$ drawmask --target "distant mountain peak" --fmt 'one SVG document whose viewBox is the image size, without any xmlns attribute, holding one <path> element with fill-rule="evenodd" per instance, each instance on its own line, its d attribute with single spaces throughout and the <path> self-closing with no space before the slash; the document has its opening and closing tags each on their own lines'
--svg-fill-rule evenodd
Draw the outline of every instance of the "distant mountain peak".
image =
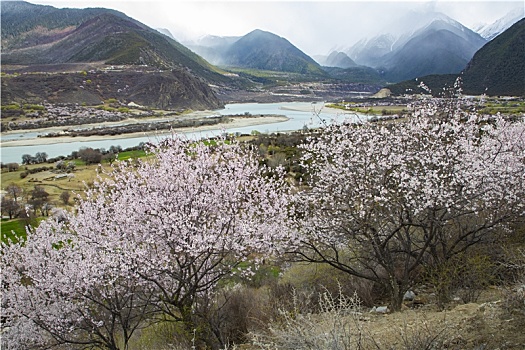
<svg viewBox="0 0 525 350">
<path fill-rule="evenodd" d="M 310 57 L 293 45 L 288 40 L 273 33 L 259 29 L 255 29 L 237 40 L 226 50 L 222 56 L 223 64 L 227 66 L 265 70 L 318 75 L 325 75 L 325 73 L 318 64 Z"/>
<path fill-rule="evenodd" d="M 163 34 L 170 38 L 174 40 L 176 40 L 175 38 L 172 34 L 169 29 L 165 28 L 156 28 L 156 30 L 162 34 Z"/>
<path fill-rule="evenodd" d="M 506 15 L 490 24 L 485 24 L 479 25 L 475 27 L 474 31 L 480 34 L 484 38 L 490 41 L 491 40 L 509 28 L 521 19 L 525 17 L 524 9 L 525 8 L 521 7 L 507 13 Z"/>
<path fill-rule="evenodd" d="M 290 44 L 291 45 L 288 40 L 278 35 L 268 31 L 266 31 L 259 29 L 255 29 L 250 32 L 239 39 L 248 40 L 281 40 L 286 42 Z"/>
<path fill-rule="evenodd" d="M 417 79 L 410 79 L 397 84 L 388 85 L 394 94 L 404 94 L 408 91 L 418 91 L 418 81 L 425 81 L 425 84 L 431 88 L 433 92 L 442 91 L 442 87 L 451 87 L 458 76 L 462 77 L 464 94 L 477 95 L 486 94 L 490 96 L 525 96 L 525 53 L 523 49 L 523 45 L 525 38 L 525 18 L 523 18 L 480 48 L 462 71 L 458 74 L 440 74 L 421 76 Z"/>
<path fill-rule="evenodd" d="M 432 11 L 418 12 L 414 11 L 389 24 L 393 30 L 387 30 L 370 39 L 364 39 L 357 43 L 346 52 L 357 64 L 373 67 L 381 70 L 388 81 L 393 82 L 409 79 L 422 75 L 449 73 L 459 73 L 465 66 L 479 48 L 487 42 L 480 35 L 467 28 L 457 21 L 442 13 Z"/>
<path fill-rule="evenodd" d="M 344 68 L 349 68 L 358 66 L 346 53 L 338 51 L 333 51 L 326 59 L 324 63 L 325 66 L 332 67 L 336 67 L 346 69 Z"/>
</svg>

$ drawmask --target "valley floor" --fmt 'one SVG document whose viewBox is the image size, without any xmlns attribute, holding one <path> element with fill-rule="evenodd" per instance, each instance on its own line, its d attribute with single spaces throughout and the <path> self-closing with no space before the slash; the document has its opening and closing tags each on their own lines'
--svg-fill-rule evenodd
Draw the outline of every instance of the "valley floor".
<svg viewBox="0 0 525 350">
<path fill-rule="evenodd" d="M 239 116 L 233 116 L 228 118 L 230 122 L 210 125 L 206 125 L 194 127 L 174 128 L 171 130 L 155 131 L 149 132 L 151 136 L 175 133 L 180 132 L 203 132 L 214 129 L 226 127 L 231 128 L 242 127 L 281 122 L 288 120 L 289 118 L 285 116 L 273 115 L 264 115 L 262 116 L 253 116 L 249 117 Z M 105 135 L 96 136 L 81 136 L 73 137 L 69 136 L 51 137 L 40 137 L 32 139 L 14 140 L 2 140 L 2 147 L 12 147 L 32 145 L 46 145 L 60 143 L 104 140 L 109 138 Z M 121 139 L 138 137 L 147 135 L 148 133 L 142 132 L 136 132 L 110 136 L 113 139 Z M 60 128 L 47 128 L 45 129 L 33 129 L 26 132 L 39 133 L 61 132 Z M 8 135 L 14 133 L 18 134 L 21 131 L 7 132 L 2 134 Z M 201 114 L 207 112 L 198 112 Z"/>
</svg>

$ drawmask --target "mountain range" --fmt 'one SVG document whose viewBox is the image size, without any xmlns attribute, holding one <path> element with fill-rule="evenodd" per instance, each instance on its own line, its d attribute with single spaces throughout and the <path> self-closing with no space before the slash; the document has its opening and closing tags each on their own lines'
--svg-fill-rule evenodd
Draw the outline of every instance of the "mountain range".
<svg viewBox="0 0 525 350">
<path fill-rule="evenodd" d="M 476 26 L 473 30 L 484 38 L 489 41 L 505 31 L 509 28 L 515 23 L 525 16 L 524 10 L 522 7 L 521 11 L 517 9 L 508 13 L 503 17 L 499 19 L 492 23 L 487 24 L 483 24 Z"/>
<path fill-rule="evenodd" d="M 469 76 L 489 77 L 492 73 L 478 62 L 483 62 L 487 68 L 486 54 L 478 55 L 485 48 L 490 37 L 507 27 L 514 17 L 509 15 L 490 26 L 478 27 L 485 37 L 465 27 L 458 22 L 440 13 L 407 16 L 402 22 L 402 26 L 392 25 L 392 30 L 381 32 L 373 38 L 364 39 L 349 48 L 335 51 L 324 57 L 311 58 L 286 39 L 270 32 L 256 29 L 241 37 L 206 36 L 195 42 L 182 44 L 175 40 L 168 29 L 152 29 L 120 12 L 101 8 L 87 9 L 59 9 L 49 6 L 35 5 L 21 1 L 1 1 L 2 16 L 1 29 L 3 70 L 10 66 L 37 66 L 44 71 L 52 66 L 79 64 L 127 67 L 140 67 L 137 74 L 151 74 L 142 84 L 130 76 L 124 78 L 137 89 L 131 96 L 158 107 L 169 108 L 182 103 L 185 107 L 214 108 L 220 104 L 211 86 L 216 90 L 222 87 L 237 89 L 248 82 L 261 84 L 268 81 L 251 74 L 255 71 L 292 73 L 281 77 L 301 76 L 302 81 L 356 82 L 374 85 L 399 82 L 417 77 L 440 74 L 459 74 L 462 70 Z M 112 89 L 110 81 L 105 89 L 98 84 L 88 85 L 76 78 L 53 80 L 58 93 L 72 89 L 85 99 L 93 101 L 116 96 L 127 98 L 122 89 Z M 12 99 L 46 98 L 45 89 L 36 89 L 40 94 L 29 91 L 33 77 L 10 77 L 2 79 L 2 102 Z M 519 70 L 523 44 L 516 42 L 510 51 L 500 47 L 491 51 L 491 69 L 501 73 L 503 62 L 513 62 L 505 76 L 511 78 L 513 66 Z M 517 40 L 506 36 L 498 40 L 502 34 L 491 39 L 507 42 Z M 475 78 L 485 84 L 497 84 L 493 79 Z M 160 83 L 162 87 L 162 97 L 155 97 Z M 39 77 L 40 83 L 50 84 L 46 77 Z M 107 72 L 118 82 L 117 72 Z M 70 93 L 67 98 L 57 96 L 57 101 L 72 98 Z"/>
<path fill-rule="evenodd" d="M 400 24 L 392 25 L 399 30 L 381 34 L 369 39 L 364 39 L 357 43 L 346 51 L 350 58 L 359 64 L 376 68 L 382 72 L 385 79 L 390 82 L 397 82 L 431 74 L 459 73 L 466 65 L 473 56 L 475 52 L 485 44 L 486 40 L 478 34 L 467 28 L 458 22 L 441 13 L 424 13 L 416 16 L 412 14 L 402 19 Z"/>
<path fill-rule="evenodd" d="M 218 108 L 221 104 L 205 81 L 216 84 L 226 83 L 230 80 L 218 69 L 176 41 L 117 11 L 99 8 L 91 9 L 59 9 L 49 6 L 35 5 L 20 1 L 1 1 L 1 12 L 2 64 L 5 72 L 5 66 L 14 65 L 39 65 L 41 71 L 46 71 L 50 65 L 63 65 L 79 63 L 102 63 L 106 65 L 124 65 L 148 67 L 150 74 L 142 80 L 142 84 L 132 84 L 136 103 L 147 103 L 152 106 L 165 108 L 182 107 Z M 117 84 L 121 73 L 117 72 L 108 72 L 109 76 L 113 77 L 118 88 L 104 88 L 99 84 L 82 84 L 82 81 L 92 80 L 87 77 L 78 83 L 75 77 L 64 78 L 33 75 L 22 77 L 3 77 L 2 82 L 2 102 L 11 100 L 46 99 L 48 96 L 44 89 L 31 89 L 31 84 L 51 84 L 58 94 L 73 98 L 72 102 L 85 102 L 115 97 L 122 92 L 126 84 Z M 83 93 L 73 94 L 69 92 L 78 90 L 81 85 Z M 64 97 L 57 96 L 57 101 L 68 100 Z M 125 81 L 135 82 L 135 78 L 129 78 Z M 40 91 L 42 96 L 28 90 Z M 160 92 L 162 96 L 152 96 Z M 75 96 L 81 99 L 76 101 Z"/>
<path fill-rule="evenodd" d="M 220 66 L 251 69 L 297 73 L 301 74 L 322 76 L 326 75 L 319 64 L 284 38 L 266 31 L 257 29 L 241 37 L 206 37 L 200 40 L 200 45 L 189 46 L 211 62 Z"/>
<path fill-rule="evenodd" d="M 462 88 L 464 93 L 475 95 L 485 94 L 493 96 L 501 95 L 518 96 L 525 96 L 525 18 L 520 20 L 502 33 L 497 36 L 477 51 L 472 59 L 460 74 L 436 75 L 423 76 L 416 80 L 412 79 L 388 87 L 395 94 L 402 94 L 408 91 L 417 92 L 422 92 L 418 86 L 421 81 L 435 93 L 441 92 L 444 86 L 452 87 L 458 76 L 462 78 Z"/>
<path fill-rule="evenodd" d="M 492 24 L 478 27 L 480 34 L 439 12 L 409 13 L 398 22 L 389 24 L 383 32 L 371 38 L 365 38 L 348 48 L 336 50 L 325 56 L 314 56 L 319 66 L 314 69 L 317 75 L 320 68 L 334 79 L 372 83 L 394 83 L 434 74 L 458 74 L 465 68 L 476 52 L 495 36 L 503 31 L 518 20 L 521 14 L 512 13 Z M 286 50 L 293 46 L 286 40 L 267 32 L 255 31 L 243 37 L 225 37 L 207 36 L 194 43 L 185 43 L 193 50 L 214 64 L 229 67 L 239 67 L 305 73 L 298 66 L 282 65 L 283 62 L 309 61 L 309 67 L 313 67 L 311 61 L 295 47 L 291 55 L 297 59 L 291 60 Z"/>
</svg>

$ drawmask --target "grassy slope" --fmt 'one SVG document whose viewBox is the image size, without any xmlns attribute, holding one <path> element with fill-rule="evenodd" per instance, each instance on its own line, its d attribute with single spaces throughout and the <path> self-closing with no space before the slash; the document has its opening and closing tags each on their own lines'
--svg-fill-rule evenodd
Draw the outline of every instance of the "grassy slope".
<svg viewBox="0 0 525 350">
<path fill-rule="evenodd" d="M 62 192 L 67 191 L 71 192 L 70 205 L 74 203 L 74 193 L 82 193 L 86 186 L 94 182 L 96 178 L 99 165 L 85 165 L 81 160 L 74 160 L 77 166 L 74 172 L 74 178 L 70 179 L 67 178 L 55 180 L 54 177 L 57 174 L 50 171 L 46 171 L 28 175 L 26 178 L 22 179 L 19 175 L 28 168 L 31 169 L 46 166 L 51 166 L 54 164 L 40 164 L 25 166 L 21 166 L 18 171 L 12 172 L 2 172 L 1 181 L 1 189 L 5 188 L 9 184 L 13 183 L 22 188 L 24 198 L 32 191 L 35 185 L 42 186 L 50 195 L 49 199 L 52 204 L 57 207 L 68 207 L 59 199 Z M 26 221 L 19 219 L 2 220 L 1 229 L 1 241 L 5 242 L 6 238 L 20 237 L 24 237 Z M 146 156 L 145 151 L 135 150 L 137 151 L 128 151 L 119 153 L 118 160 L 126 160 L 136 158 L 142 158 Z M 105 163 L 102 166 L 109 171 L 109 164 Z M 37 222 L 33 222 L 33 227 L 44 218 L 38 218 Z M 14 230 L 14 235 L 10 232 Z"/>
</svg>

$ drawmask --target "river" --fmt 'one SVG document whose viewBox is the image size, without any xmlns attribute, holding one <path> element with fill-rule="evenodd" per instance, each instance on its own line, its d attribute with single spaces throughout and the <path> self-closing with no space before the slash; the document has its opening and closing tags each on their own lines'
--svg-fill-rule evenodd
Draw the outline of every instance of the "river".
<svg viewBox="0 0 525 350">
<path fill-rule="evenodd" d="M 189 138 L 197 139 L 218 136 L 223 132 L 249 134 L 254 130 L 264 133 L 282 132 L 300 130 L 304 128 L 317 128 L 330 123 L 335 119 L 340 119 L 347 117 L 366 119 L 366 116 L 348 115 L 343 116 L 341 111 L 323 108 L 323 103 L 293 102 L 286 103 L 269 103 L 263 104 L 255 103 L 227 104 L 224 109 L 211 111 L 209 115 L 231 115 L 249 113 L 253 115 L 267 114 L 284 115 L 290 119 L 282 122 L 223 129 L 218 128 L 204 131 L 196 131 L 180 133 Z M 121 138 L 115 139 L 108 135 L 108 139 L 98 140 L 78 141 L 20 146 L 14 146 L 10 147 L 8 142 L 2 145 L 0 159 L 3 163 L 15 162 L 20 163 L 24 154 L 34 155 L 38 152 L 46 152 L 50 158 L 69 155 L 74 151 L 83 147 L 102 148 L 108 149 L 112 145 L 124 148 L 136 146 L 142 142 L 157 142 L 163 138 L 169 137 L 171 133 L 159 134 L 152 132 L 139 137 L 135 135 L 128 138 Z M 38 132 L 20 132 L 1 136 L 4 141 L 18 139 L 32 140 L 38 138 Z"/>
</svg>

